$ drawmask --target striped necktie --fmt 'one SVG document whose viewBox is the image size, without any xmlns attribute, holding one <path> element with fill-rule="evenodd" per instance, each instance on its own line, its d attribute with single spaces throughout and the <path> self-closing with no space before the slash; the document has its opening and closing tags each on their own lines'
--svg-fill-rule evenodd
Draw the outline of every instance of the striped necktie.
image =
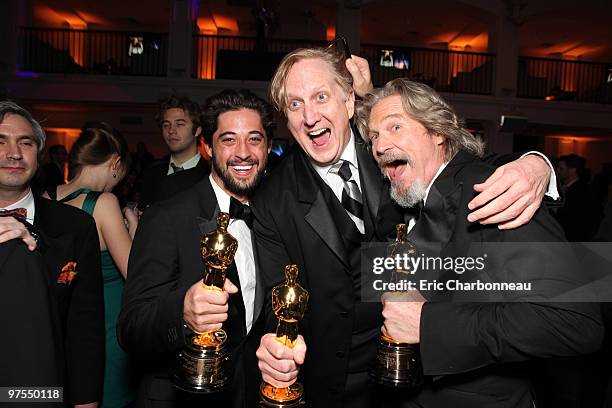
<svg viewBox="0 0 612 408">
<path fill-rule="evenodd" d="M 361 192 L 357 183 L 352 175 L 349 162 L 341 159 L 338 163 L 334 164 L 330 170 L 333 173 L 338 174 L 343 181 L 343 189 L 341 201 L 343 207 L 349 214 L 359 229 L 363 234 L 364 229 L 363 212 L 363 201 Z"/>
</svg>

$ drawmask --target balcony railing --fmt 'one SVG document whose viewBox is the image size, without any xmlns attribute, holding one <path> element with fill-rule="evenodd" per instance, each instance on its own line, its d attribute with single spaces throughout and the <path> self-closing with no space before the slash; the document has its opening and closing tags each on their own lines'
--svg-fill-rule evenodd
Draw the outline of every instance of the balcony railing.
<svg viewBox="0 0 612 408">
<path fill-rule="evenodd" d="M 20 70 L 25 71 L 52 73 L 75 73 L 146 76 L 166 76 L 167 68 L 167 33 L 122 32 L 112 31 L 78 30 L 38 28 L 20 28 Z"/>
<path fill-rule="evenodd" d="M 168 33 L 156 33 L 30 28 L 20 28 L 20 71 L 149 76 L 167 76 Z M 406 77 L 426 83 L 439 91 L 446 92 L 491 95 L 494 89 L 495 55 L 491 54 L 371 44 L 362 44 L 360 53 L 369 61 L 374 85 L 379 86 L 397 77 Z M 308 40 L 268 39 L 261 43 L 254 37 L 194 35 L 193 77 L 201 79 L 232 79 L 269 81 L 277 65 L 286 53 L 301 47 L 324 46 L 328 42 Z M 519 57 L 518 66 L 517 97 L 597 103 L 612 103 L 612 63 L 600 63 Z"/>
<path fill-rule="evenodd" d="M 407 77 L 427 83 L 440 91 L 479 94 L 491 94 L 493 89 L 493 78 L 495 59 L 495 54 L 488 54 L 364 44 L 361 48 L 361 55 L 368 59 L 371 68 L 374 85 L 379 86 L 394 78 Z M 268 39 L 263 43 L 258 43 L 254 37 L 195 35 L 195 50 L 194 77 L 202 79 L 233 79 L 270 80 L 275 68 L 285 54 L 299 47 L 323 46 L 328 43 L 320 41 Z M 384 58 L 384 50 L 393 50 L 396 58 L 390 53 Z"/>
<path fill-rule="evenodd" d="M 478 94 L 492 94 L 495 68 L 495 54 L 416 48 L 409 48 L 396 46 L 361 44 L 361 55 L 368 60 L 372 73 L 372 79 L 375 86 L 381 86 L 393 79 L 400 77 L 405 77 L 425 83 L 437 90 L 443 92 Z"/>
<path fill-rule="evenodd" d="M 547 59 L 526 57 L 519 57 L 518 82 L 517 97 L 553 100 L 566 100 L 578 102 L 605 103 L 612 103 L 612 63 L 601 63 Z"/>
<path fill-rule="evenodd" d="M 201 79 L 236 79 L 269 81 L 276 67 L 284 55 L 297 48 L 305 47 L 324 46 L 327 42 L 311 40 L 267 39 L 263 42 L 258 42 L 255 37 L 226 36 L 214 35 L 195 35 L 194 40 L 195 51 L 194 56 L 194 77 Z"/>
</svg>

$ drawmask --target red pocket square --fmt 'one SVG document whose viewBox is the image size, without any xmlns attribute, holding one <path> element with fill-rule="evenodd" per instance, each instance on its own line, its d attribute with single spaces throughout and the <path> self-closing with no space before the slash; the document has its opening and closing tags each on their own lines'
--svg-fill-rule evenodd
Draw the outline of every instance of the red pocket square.
<svg viewBox="0 0 612 408">
<path fill-rule="evenodd" d="M 70 285 L 72 281 L 78 272 L 76 270 L 77 262 L 68 262 L 62 269 L 57 281 L 58 284 Z"/>
</svg>

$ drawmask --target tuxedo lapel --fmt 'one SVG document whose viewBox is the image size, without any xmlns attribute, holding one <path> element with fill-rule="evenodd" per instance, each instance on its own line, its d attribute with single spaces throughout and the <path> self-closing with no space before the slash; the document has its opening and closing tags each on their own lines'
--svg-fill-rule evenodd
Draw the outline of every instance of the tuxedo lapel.
<svg viewBox="0 0 612 408">
<path fill-rule="evenodd" d="M 349 266 L 344 245 L 337 229 L 335 222 L 320 186 L 319 181 L 324 184 L 323 180 L 317 180 L 315 173 L 303 152 L 300 151 L 296 156 L 295 164 L 296 184 L 299 201 L 304 204 L 304 219 L 315 232 L 325 243 L 339 260 L 347 266 Z"/>
<path fill-rule="evenodd" d="M 471 186 L 464 186 L 462 182 L 457 182 L 455 177 L 458 171 L 464 167 L 466 161 L 470 161 L 474 158 L 461 150 L 451 161 L 441 173 L 432 185 L 420 217 L 408 236 L 416 245 L 419 252 L 431 256 L 440 256 L 445 247 L 453 238 L 457 221 L 463 188 L 471 188 Z"/>
<path fill-rule="evenodd" d="M 371 239 L 376 228 L 374 224 L 380 207 L 381 197 L 383 194 L 384 184 L 384 180 L 377 166 L 374 161 L 368 148 L 363 142 L 356 140 L 355 145 L 357 156 L 362 193 L 365 205 L 364 217 L 365 233 L 367 240 Z"/>
</svg>

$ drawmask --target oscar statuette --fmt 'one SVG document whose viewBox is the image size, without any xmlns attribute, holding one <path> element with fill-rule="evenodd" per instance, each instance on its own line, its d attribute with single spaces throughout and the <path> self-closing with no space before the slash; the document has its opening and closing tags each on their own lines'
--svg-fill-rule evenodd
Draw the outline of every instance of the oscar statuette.
<svg viewBox="0 0 612 408">
<path fill-rule="evenodd" d="M 416 388 L 423 384 L 424 380 L 419 345 L 400 342 L 381 333 L 378 341 L 376 358 L 370 367 L 368 374 L 374 382 L 387 386 L 401 388 Z M 397 233 L 396 240 L 389 245 L 387 252 L 389 257 L 394 257 L 398 254 L 413 257 L 417 255 L 416 246 L 407 238 L 407 224 L 397 224 L 396 229 Z M 391 282 L 400 282 L 405 271 L 395 269 L 391 275 Z M 417 291 L 414 296 L 421 296 Z"/>
<path fill-rule="evenodd" d="M 226 347 L 227 335 L 224 330 L 220 329 L 202 333 L 196 333 L 188 337 L 186 346 L 178 354 L 171 375 L 172 382 L 178 388 L 185 391 L 195 393 L 211 393 L 220 391 L 230 384 L 232 377 L 232 370 L 229 363 L 229 352 Z M 227 269 L 233 261 L 238 245 L 237 240 L 227 232 L 230 216 L 226 213 L 220 212 L 217 217 L 217 229 L 204 235 L 201 240 L 201 256 L 205 269 L 202 285 L 208 290 L 222 291 L 225 283 Z"/>
<path fill-rule="evenodd" d="M 293 348 L 298 337 L 298 322 L 303 318 L 309 297 L 308 292 L 297 283 L 298 265 L 287 265 L 285 269 L 285 282 L 274 287 L 272 291 L 272 309 L 278 320 L 276 335 L 276 340 L 288 347 Z M 302 397 L 303 393 L 303 386 L 297 382 L 285 388 L 277 388 L 263 381 L 260 388 L 260 407 L 287 408 L 297 407 L 304 404 Z"/>
</svg>

